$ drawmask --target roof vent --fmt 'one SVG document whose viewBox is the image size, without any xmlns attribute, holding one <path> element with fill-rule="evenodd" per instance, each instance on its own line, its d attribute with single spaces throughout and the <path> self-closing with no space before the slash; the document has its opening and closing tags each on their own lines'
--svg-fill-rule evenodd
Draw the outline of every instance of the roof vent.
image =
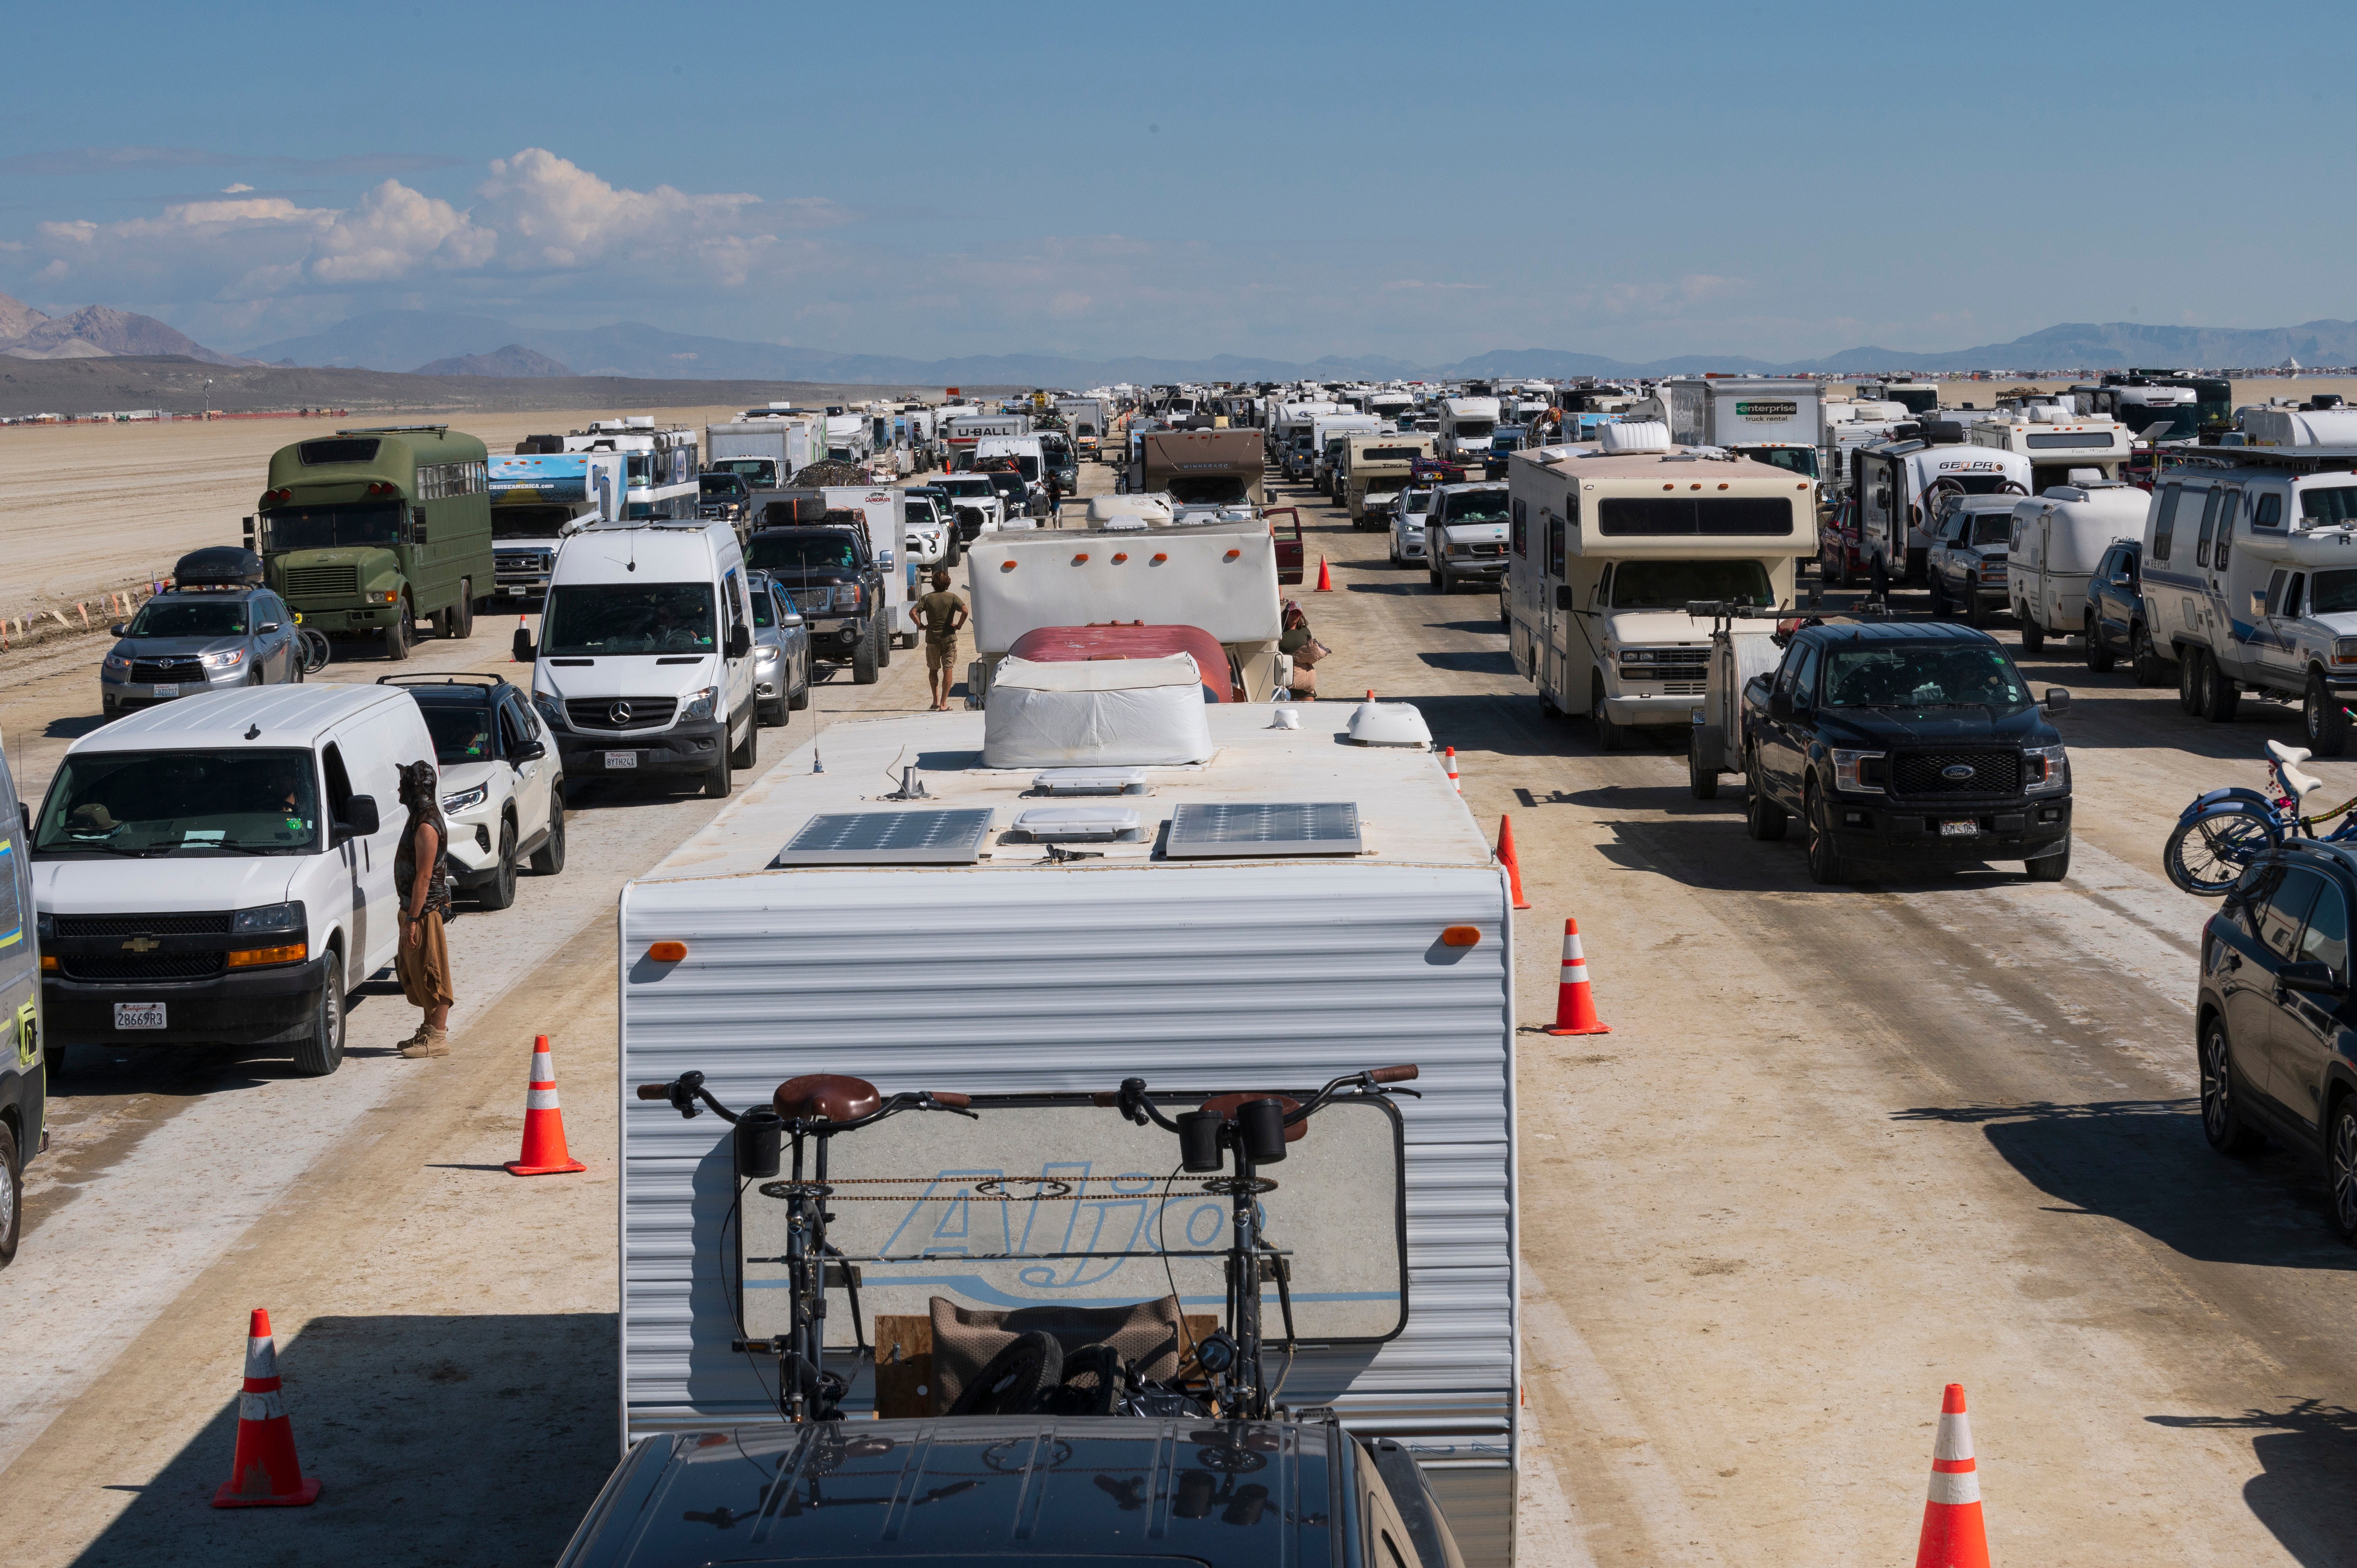
<svg viewBox="0 0 2357 1568">
<path fill-rule="evenodd" d="M 1164 854 L 1175 859 L 1269 857 L 1306 855 L 1356 855 L 1363 851 L 1356 803 L 1343 802 L 1195 802 L 1181 804 L 1172 812 Z"/>
<path fill-rule="evenodd" d="M 1361 703 L 1352 712 L 1347 732 L 1350 742 L 1362 746 L 1400 746 L 1429 750 L 1432 744 L 1431 733 L 1419 709 L 1414 703 L 1369 702 Z"/>
<path fill-rule="evenodd" d="M 1609 424 L 1600 427 L 1601 450 L 1607 454 L 1630 452 L 1668 451 L 1672 445 L 1667 425 L 1660 422 L 1640 421 Z"/>
<path fill-rule="evenodd" d="M 914 865 L 965 865 L 976 862 L 993 814 L 989 809 L 826 813 L 813 815 L 772 861 L 772 866 Z"/>
<path fill-rule="evenodd" d="M 1143 835 L 1138 811 L 1125 807 L 1102 805 L 1034 807 L 1017 814 L 1013 824 L 1014 830 L 1026 835 L 1031 843 L 1091 842 L 1137 842 Z"/>
<path fill-rule="evenodd" d="M 1140 794 L 1148 792 L 1145 770 L 1139 768 L 1077 767 L 1045 769 L 1033 778 L 1033 790 L 1053 796 Z"/>
</svg>

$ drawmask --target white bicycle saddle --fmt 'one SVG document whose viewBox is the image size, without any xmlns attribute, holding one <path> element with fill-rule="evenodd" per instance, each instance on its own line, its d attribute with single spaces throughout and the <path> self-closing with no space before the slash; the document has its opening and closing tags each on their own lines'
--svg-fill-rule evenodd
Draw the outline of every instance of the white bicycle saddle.
<svg viewBox="0 0 2357 1568">
<path fill-rule="evenodd" d="M 2301 808 L 2309 795 L 2323 787 L 2323 780 L 2299 769 L 2297 765 L 2313 756 L 2309 749 L 2288 746 L 2272 739 L 2266 742 L 2266 749 L 2276 763 L 2279 775 L 2295 798 L 2295 810 Z"/>
</svg>

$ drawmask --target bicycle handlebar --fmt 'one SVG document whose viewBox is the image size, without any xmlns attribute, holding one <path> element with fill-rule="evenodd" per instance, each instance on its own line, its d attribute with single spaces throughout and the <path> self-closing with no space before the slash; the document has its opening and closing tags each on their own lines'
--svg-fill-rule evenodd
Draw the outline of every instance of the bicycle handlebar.
<svg viewBox="0 0 2357 1568">
<path fill-rule="evenodd" d="M 1419 1069 L 1414 1063 L 1375 1069 L 1366 1075 L 1370 1081 L 1377 1084 L 1415 1080 L 1419 1076 Z"/>
<path fill-rule="evenodd" d="M 636 1097 L 642 1101 L 664 1101 L 670 1099 L 671 1086 L 667 1083 L 641 1084 L 637 1087 Z"/>
</svg>

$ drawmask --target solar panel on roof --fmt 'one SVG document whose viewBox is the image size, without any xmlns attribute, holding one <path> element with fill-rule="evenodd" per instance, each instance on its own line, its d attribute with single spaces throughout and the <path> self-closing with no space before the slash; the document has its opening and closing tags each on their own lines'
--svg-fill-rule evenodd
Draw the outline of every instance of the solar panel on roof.
<svg viewBox="0 0 2357 1568">
<path fill-rule="evenodd" d="M 961 865 L 975 863 L 994 813 L 987 808 L 914 811 L 877 811 L 816 814 L 804 824 L 770 864 L 775 866 L 841 865 Z"/>
<path fill-rule="evenodd" d="M 1178 805 L 1173 811 L 1164 854 L 1172 858 L 1258 857 L 1310 854 L 1357 854 L 1362 851 L 1358 811 L 1354 802 L 1193 802 Z"/>
</svg>

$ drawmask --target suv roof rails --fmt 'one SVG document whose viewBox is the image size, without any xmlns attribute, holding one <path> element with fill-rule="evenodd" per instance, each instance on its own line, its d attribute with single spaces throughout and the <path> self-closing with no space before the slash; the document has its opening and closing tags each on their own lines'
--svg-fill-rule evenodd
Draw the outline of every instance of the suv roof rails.
<svg viewBox="0 0 2357 1568">
<path fill-rule="evenodd" d="M 510 685 L 503 676 L 492 672 L 451 671 L 447 672 L 414 672 L 382 675 L 377 678 L 377 684 L 479 684 L 485 688 Z"/>
</svg>

